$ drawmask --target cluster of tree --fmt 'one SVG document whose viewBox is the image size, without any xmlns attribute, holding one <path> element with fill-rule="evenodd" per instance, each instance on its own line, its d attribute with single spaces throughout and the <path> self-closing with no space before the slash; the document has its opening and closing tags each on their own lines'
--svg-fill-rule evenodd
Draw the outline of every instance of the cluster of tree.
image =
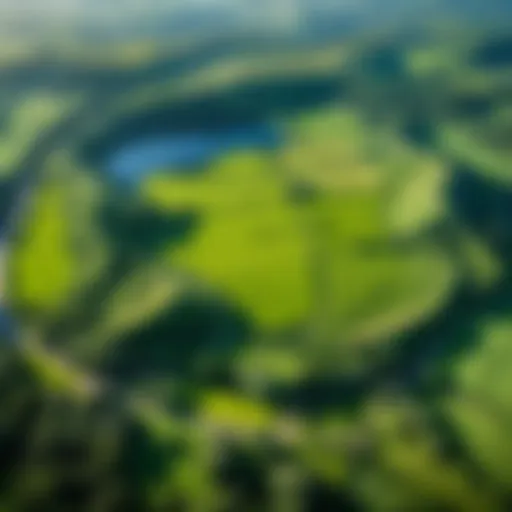
<svg viewBox="0 0 512 512">
<path fill-rule="evenodd" d="M 443 221 L 421 236 L 433 237 L 450 250 L 462 276 L 449 304 L 432 319 L 406 328 L 374 358 L 376 344 L 367 346 L 368 358 L 378 362 L 353 373 L 347 369 L 361 351 L 346 350 L 334 359 L 319 331 L 308 332 L 309 322 L 290 332 L 266 334 L 232 302 L 164 264 L 161 249 L 185 240 L 199 221 L 192 214 L 165 215 L 134 195 L 129 197 L 94 175 L 64 167 L 47 172 L 34 195 L 33 210 L 12 244 L 10 306 L 20 328 L 17 343 L 2 343 L 0 374 L 0 504 L 6 511 L 128 510 L 238 511 L 399 510 L 507 511 L 512 505 L 512 440 L 509 427 L 512 413 L 508 380 L 512 363 L 508 340 L 512 331 L 509 216 L 512 191 L 505 180 L 496 186 L 474 159 L 461 165 L 439 140 L 437 129 L 454 118 L 470 126 L 505 109 L 507 99 L 497 81 L 475 91 L 457 89 L 480 69 L 461 65 L 451 75 L 416 75 L 409 65 L 407 44 L 400 40 L 359 52 L 344 75 L 348 80 L 347 100 L 361 115 L 389 127 L 421 150 L 440 154 L 450 173 L 446 188 L 435 189 L 447 203 Z M 495 51 L 479 46 L 475 59 L 503 63 L 504 43 Z M 472 286 L 472 277 L 492 274 L 483 287 Z"/>
</svg>

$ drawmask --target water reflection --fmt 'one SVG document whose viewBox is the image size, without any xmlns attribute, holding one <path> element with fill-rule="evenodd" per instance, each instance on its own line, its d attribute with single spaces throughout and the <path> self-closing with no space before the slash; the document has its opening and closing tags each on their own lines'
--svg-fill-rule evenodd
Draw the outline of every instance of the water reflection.
<svg viewBox="0 0 512 512">
<path fill-rule="evenodd" d="M 172 133 L 138 139 L 125 142 L 109 155 L 105 162 L 106 171 L 114 177 L 125 181 L 136 182 L 148 174 L 163 169 L 193 170 L 203 166 L 223 154 L 235 150 L 252 148 L 267 150 L 275 148 L 280 143 L 280 137 L 277 129 L 269 125 L 259 125 L 232 128 L 227 130 L 217 131 L 205 131 L 185 133 Z"/>
</svg>

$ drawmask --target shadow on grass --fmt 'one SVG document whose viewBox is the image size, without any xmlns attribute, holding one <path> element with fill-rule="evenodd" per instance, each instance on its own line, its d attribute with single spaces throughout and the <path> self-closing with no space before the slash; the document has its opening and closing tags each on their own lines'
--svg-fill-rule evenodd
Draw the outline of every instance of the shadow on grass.
<svg viewBox="0 0 512 512">
<path fill-rule="evenodd" d="M 98 211 L 97 218 L 101 231 L 108 241 L 109 259 L 108 267 L 93 282 L 88 284 L 62 320 L 49 327 L 48 338 L 57 343 L 67 344 L 67 340 L 88 331 L 92 325 L 102 318 L 105 301 L 126 279 L 140 268 L 146 268 L 159 259 L 160 253 L 183 241 L 194 228 L 196 219 L 192 214 L 170 216 L 162 215 L 148 207 L 130 202 L 114 199 Z"/>
<path fill-rule="evenodd" d="M 129 381 L 143 379 L 147 377 L 156 378 L 172 375 L 179 378 L 207 379 L 209 383 L 224 384 L 228 382 L 230 377 L 230 364 L 251 335 L 252 328 L 247 318 L 235 307 L 216 297 L 197 294 L 192 294 L 179 303 L 165 310 L 150 324 L 141 327 L 120 340 L 118 351 L 106 355 L 104 363 L 104 371 L 122 381 Z"/>
</svg>

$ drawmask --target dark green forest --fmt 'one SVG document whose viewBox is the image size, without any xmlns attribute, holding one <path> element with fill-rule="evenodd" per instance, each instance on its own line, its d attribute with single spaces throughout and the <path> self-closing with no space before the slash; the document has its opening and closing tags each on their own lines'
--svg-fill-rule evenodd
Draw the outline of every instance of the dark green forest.
<svg viewBox="0 0 512 512">
<path fill-rule="evenodd" d="M 423 2 L 401 16 L 392 9 L 380 19 L 375 2 L 363 2 L 371 15 L 352 18 L 304 14 L 309 30 L 251 25 L 234 30 L 225 15 L 195 24 L 178 11 L 160 20 L 94 34 L 88 18 L 82 33 L 75 29 L 0 32 L 0 129 L 0 511 L 5 512 L 179 512 L 367 512 L 505 512 L 512 509 L 512 65 L 511 8 L 504 2 Z"/>
</svg>

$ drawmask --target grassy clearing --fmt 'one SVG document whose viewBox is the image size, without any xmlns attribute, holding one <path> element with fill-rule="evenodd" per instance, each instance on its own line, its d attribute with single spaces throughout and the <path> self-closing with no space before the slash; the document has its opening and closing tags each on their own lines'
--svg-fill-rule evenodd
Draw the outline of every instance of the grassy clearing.
<svg viewBox="0 0 512 512">
<path fill-rule="evenodd" d="M 322 274 L 318 295 L 327 298 L 322 306 L 325 327 L 330 326 L 332 336 L 342 333 L 354 335 L 371 330 L 374 335 L 383 335 L 413 321 L 420 315 L 436 309 L 443 301 L 450 289 L 450 266 L 440 251 L 426 245 L 416 245 L 409 249 L 404 249 L 394 243 L 388 233 L 384 206 L 374 194 L 346 196 L 341 202 L 339 196 L 325 199 L 315 205 L 311 215 L 316 217 L 315 231 L 322 246 L 318 252 L 317 270 Z"/>
<path fill-rule="evenodd" d="M 280 155 L 282 164 L 289 179 L 296 180 L 328 192 L 358 189 L 366 189 L 374 187 L 381 183 L 384 176 L 376 163 L 376 147 L 379 141 L 369 140 L 364 136 L 366 127 L 354 113 L 336 108 L 330 108 L 316 113 L 305 115 L 287 125 L 289 136 L 288 141 Z"/>
<path fill-rule="evenodd" d="M 63 305 L 80 270 L 75 260 L 72 245 L 72 226 L 67 215 L 69 205 L 57 183 L 47 183 L 40 188 L 34 199 L 33 209 L 30 219 L 27 219 L 19 242 L 15 245 L 12 260 L 13 281 L 12 300 L 30 310 L 56 311 Z"/>
<path fill-rule="evenodd" d="M 307 244 L 299 223 L 298 212 L 286 200 L 285 191 L 277 173 L 273 171 L 272 160 L 256 155 L 240 154 L 219 162 L 206 175 L 186 178 L 160 176 L 152 179 L 146 184 L 146 194 L 155 204 L 172 212 L 185 209 L 199 213 L 201 222 L 195 232 L 176 250 L 169 255 L 173 263 L 203 279 L 237 301 L 262 328 L 281 328 L 297 322 L 307 313 L 309 298 L 307 271 Z"/>
<path fill-rule="evenodd" d="M 406 250 L 393 241 L 389 211 L 388 182 L 403 173 L 403 165 L 412 161 L 410 154 L 393 160 L 400 153 L 395 149 L 377 166 L 383 147 L 378 141 L 364 142 L 362 135 L 365 128 L 358 118 L 350 114 L 325 111 L 304 117 L 288 127 L 291 140 L 275 155 L 244 153 L 223 158 L 202 173 L 188 176 L 161 173 L 145 182 L 143 194 L 158 209 L 171 213 L 189 211 L 199 214 L 198 226 L 177 249 L 173 249 L 169 256 L 172 262 L 202 279 L 236 301 L 262 330 L 279 330 L 299 325 L 320 310 L 318 321 L 324 334 L 331 338 L 369 328 L 378 335 L 380 329 L 392 331 L 439 307 L 448 295 L 452 284 L 451 267 L 443 254 L 430 243 L 416 243 Z M 435 214 L 442 214 L 442 205 L 435 201 L 431 211 L 426 199 L 408 205 L 401 215 L 413 216 L 415 206 L 418 217 L 406 231 L 414 235 Z M 306 203 L 295 203 L 290 196 L 290 184 L 299 180 L 305 181 L 318 193 Z M 427 198 L 439 201 L 440 170 L 436 168 L 431 174 L 425 173 L 425 180 L 434 185 Z M 320 154 L 329 159 L 328 165 L 315 157 Z"/>
<path fill-rule="evenodd" d="M 11 111 L 8 123 L 0 137 L 0 178 L 4 178 L 14 171 L 28 151 L 34 146 L 47 129 L 60 120 L 79 104 L 80 98 L 76 96 L 72 97 L 52 94 L 45 92 L 39 92 L 24 97 Z"/>
<path fill-rule="evenodd" d="M 491 312 L 479 320 L 475 330 L 474 347 L 463 354 L 456 362 L 453 368 L 452 378 L 454 384 L 453 389 L 444 402 L 446 412 L 460 436 L 472 458 L 477 462 L 488 476 L 508 488 L 512 483 L 512 443 L 510 437 L 510 428 L 512 424 L 511 389 L 509 383 L 511 367 L 511 346 L 512 325 L 509 308 L 499 312 Z"/>
<path fill-rule="evenodd" d="M 466 163 L 473 169 L 492 180 L 503 183 L 509 187 L 512 182 L 512 174 L 510 168 L 511 155 L 509 149 L 498 148 L 494 148 L 482 138 L 475 134 L 475 130 L 467 126 L 447 125 L 441 128 L 440 137 L 441 149 L 459 161 Z"/>
<path fill-rule="evenodd" d="M 87 176 L 79 172 L 68 171 L 67 162 L 54 159 L 48 169 L 48 174 L 31 196 L 19 225 L 19 231 L 13 240 L 8 262 L 9 268 L 7 287 L 9 301 L 21 310 L 45 316 L 61 315 L 70 304 L 72 297 L 85 285 L 94 280 L 105 265 L 108 257 L 106 244 L 96 225 L 95 212 L 101 197 L 100 191 Z"/>
</svg>

